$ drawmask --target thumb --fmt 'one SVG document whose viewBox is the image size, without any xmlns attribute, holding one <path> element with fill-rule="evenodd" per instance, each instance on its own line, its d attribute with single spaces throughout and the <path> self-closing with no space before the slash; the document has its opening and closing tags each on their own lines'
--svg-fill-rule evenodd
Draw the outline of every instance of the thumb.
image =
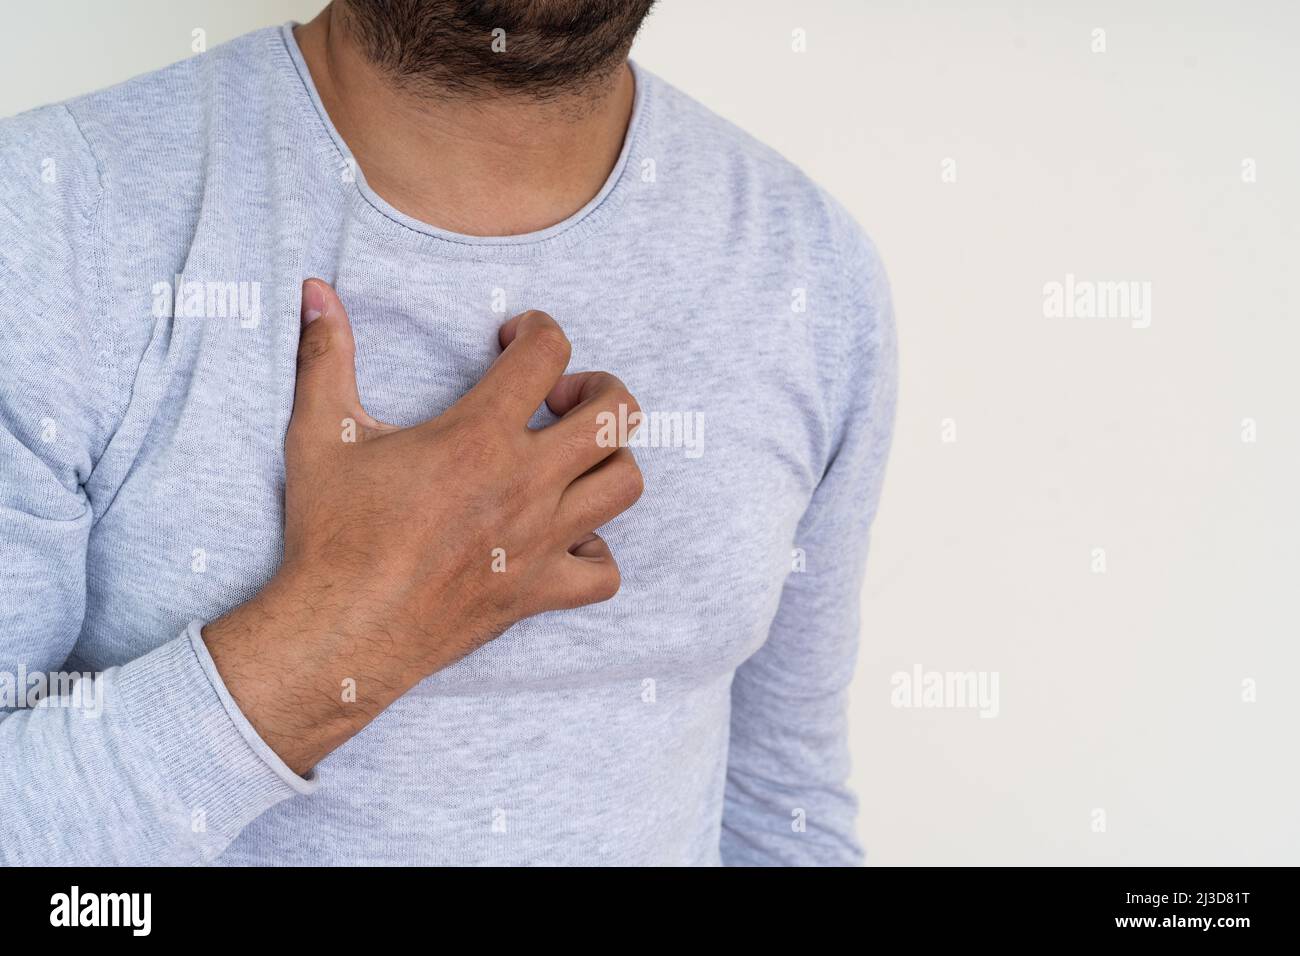
<svg viewBox="0 0 1300 956">
<path fill-rule="evenodd" d="M 302 287 L 302 325 L 297 356 L 297 370 L 293 416 L 294 421 L 336 430 L 344 418 L 362 415 L 355 373 L 355 345 L 347 314 L 336 292 L 323 280 L 311 278 Z"/>
</svg>

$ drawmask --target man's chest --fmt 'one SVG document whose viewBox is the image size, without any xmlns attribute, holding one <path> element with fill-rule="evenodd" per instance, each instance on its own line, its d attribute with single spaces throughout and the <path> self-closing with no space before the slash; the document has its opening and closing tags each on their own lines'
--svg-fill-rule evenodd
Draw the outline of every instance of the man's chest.
<svg viewBox="0 0 1300 956">
<path fill-rule="evenodd" d="M 354 252 L 338 261 L 333 278 L 353 325 L 359 393 L 370 415 L 406 427 L 440 414 L 476 383 L 499 352 L 496 331 L 513 313 L 536 307 L 552 313 L 574 344 L 570 370 L 604 369 L 625 380 L 646 416 L 630 443 L 645 477 L 645 493 L 634 507 L 601 530 L 622 570 L 622 591 L 609 603 L 532 618 L 425 684 L 446 692 L 726 673 L 761 644 L 791 564 L 796 527 L 819 475 L 820 435 L 800 328 L 754 328 L 770 291 L 732 277 L 694 277 L 676 261 L 658 264 L 665 274 L 652 295 L 620 296 L 616 276 L 629 262 L 592 266 L 582 275 L 521 264 L 458 263 L 445 269 L 423 268 Z M 153 398 L 131 427 L 145 435 L 92 536 L 90 567 L 112 567 L 112 588 L 91 581 L 87 619 L 99 632 L 84 634 L 79 654 L 100 666 L 131 658 L 168 638 L 189 619 L 211 620 L 255 594 L 277 569 L 282 541 L 283 440 L 291 409 L 298 325 L 295 279 L 286 277 L 258 294 L 262 310 L 255 324 L 230 317 L 171 316 L 164 349 L 152 347 L 142 368 L 141 396 Z M 611 420 L 612 438 L 627 439 L 627 421 Z M 543 408 L 533 422 L 542 428 L 553 419 Z"/>
</svg>

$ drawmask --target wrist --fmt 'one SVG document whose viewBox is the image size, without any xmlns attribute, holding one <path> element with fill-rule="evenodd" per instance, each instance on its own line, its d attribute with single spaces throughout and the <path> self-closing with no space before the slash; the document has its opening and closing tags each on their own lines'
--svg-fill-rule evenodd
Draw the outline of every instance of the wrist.
<svg viewBox="0 0 1300 956">
<path fill-rule="evenodd" d="M 301 774 L 355 734 L 423 675 L 364 623 L 366 616 L 355 602 L 341 599 L 341 591 L 297 567 L 286 566 L 252 599 L 203 628 L 202 636 L 229 692 L 258 734 L 292 769 Z"/>
</svg>

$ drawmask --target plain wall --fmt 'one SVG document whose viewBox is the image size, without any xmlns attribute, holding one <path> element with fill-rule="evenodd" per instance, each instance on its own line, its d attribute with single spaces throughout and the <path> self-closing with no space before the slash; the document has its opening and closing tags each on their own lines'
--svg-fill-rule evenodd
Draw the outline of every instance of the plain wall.
<svg viewBox="0 0 1300 956">
<path fill-rule="evenodd" d="M 1296 264 L 1300 259 L 1300 145 L 1294 96 L 1300 88 L 1300 6 L 1291 2 L 1091 2 L 840 0 L 661 0 L 633 53 L 639 61 L 786 154 L 850 207 L 881 247 L 892 277 L 900 333 L 903 382 L 895 444 L 864 593 L 863 643 L 851 717 L 863 836 L 874 864 L 1300 864 L 1296 598 L 1300 569 L 1300 452 Z M 93 89 L 191 55 L 192 30 L 204 28 L 208 46 L 263 25 L 314 16 L 317 0 L 73 0 L 0 3 L 0 116 Z M 893 674 L 924 671 L 997 673 L 999 712 L 895 707 Z M 1044 284 L 1078 281 L 1151 283 L 1150 319 L 1047 317 Z"/>
</svg>

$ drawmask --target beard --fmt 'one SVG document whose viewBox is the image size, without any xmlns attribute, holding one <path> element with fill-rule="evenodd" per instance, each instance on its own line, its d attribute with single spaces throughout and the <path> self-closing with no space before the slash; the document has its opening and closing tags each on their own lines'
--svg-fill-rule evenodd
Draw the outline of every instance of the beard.
<svg viewBox="0 0 1300 956">
<path fill-rule="evenodd" d="M 569 96 L 602 84 L 624 61 L 639 28 L 655 0 L 341 0 L 346 28 L 371 62 L 395 84 L 413 94 L 433 96 L 471 96 L 507 93 L 543 100 Z"/>
</svg>

